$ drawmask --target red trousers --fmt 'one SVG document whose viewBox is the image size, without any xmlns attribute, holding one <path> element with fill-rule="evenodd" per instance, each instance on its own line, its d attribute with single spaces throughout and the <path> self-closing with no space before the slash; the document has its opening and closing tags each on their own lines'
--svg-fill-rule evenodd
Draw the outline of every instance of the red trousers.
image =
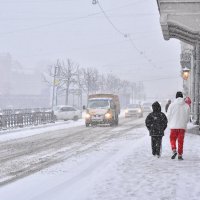
<svg viewBox="0 0 200 200">
<path fill-rule="evenodd" d="M 183 146 L 185 133 L 185 129 L 171 129 L 170 134 L 170 140 L 172 151 L 176 151 L 176 141 L 178 138 L 178 154 L 181 155 L 183 154 Z"/>
</svg>

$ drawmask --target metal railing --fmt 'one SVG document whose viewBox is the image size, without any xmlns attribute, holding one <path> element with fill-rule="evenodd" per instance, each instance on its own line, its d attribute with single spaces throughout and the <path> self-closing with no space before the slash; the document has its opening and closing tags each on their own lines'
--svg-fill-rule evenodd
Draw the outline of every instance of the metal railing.
<svg viewBox="0 0 200 200">
<path fill-rule="evenodd" d="M 54 112 L 48 109 L 40 109 L 36 108 L 38 109 L 16 109 L 8 110 L 10 109 L 0 111 L 0 130 L 12 129 L 25 127 L 32 126 L 36 126 L 41 124 L 54 123 L 55 121 Z"/>
</svg>

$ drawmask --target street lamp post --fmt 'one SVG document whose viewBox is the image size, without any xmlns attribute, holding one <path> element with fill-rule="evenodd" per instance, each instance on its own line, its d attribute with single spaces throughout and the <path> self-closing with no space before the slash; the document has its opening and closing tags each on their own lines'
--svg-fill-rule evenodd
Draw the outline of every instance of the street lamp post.
<svg viewBox="0 0 200 200">
<path fill-rule="evenodd" d="M 190 69 L 186 67 L 182 69 L 182 76 L 184 80 L 187 80 L 189 78 L 190 70 Z"/>
<path fill-rule="evenodd" d="M 186 67 L 184 67 L 181 72 L 181 75 L 183 79 L 183 90 L 185 95 L 188 96 L 189 94 L 189 85 L 188 80 L 190 73 L 190 69 Z"/>
<path fill-rule="evenodd" d="M 56 78 L 58 74 L 59 68 L 60 67 L 55 66 L 54 69 L 53 82 L 53 86 L 52 99 L 52 111 L 55 103 L 55 88 L 57 84 L 57 82 Z"/>
</svg>

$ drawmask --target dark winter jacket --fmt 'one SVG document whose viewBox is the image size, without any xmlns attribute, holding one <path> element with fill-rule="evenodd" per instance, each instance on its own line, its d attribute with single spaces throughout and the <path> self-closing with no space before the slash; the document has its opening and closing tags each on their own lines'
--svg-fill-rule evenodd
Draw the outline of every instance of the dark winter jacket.
<svg viewBox="0 0 200 200">
<path fill-rule="evenodd" d="M 161 112 L 161 107 L 159 103 L 158 102 L 154 102 L 152 105 L 153 112 L 150 113 L 147 117 L 145 121 L 146 126 L 150 133 L 150 136 L 164 136 L 164 130 L 166 129 L 167 125 L 167 118 L 165 114 Z"/>
</svg>

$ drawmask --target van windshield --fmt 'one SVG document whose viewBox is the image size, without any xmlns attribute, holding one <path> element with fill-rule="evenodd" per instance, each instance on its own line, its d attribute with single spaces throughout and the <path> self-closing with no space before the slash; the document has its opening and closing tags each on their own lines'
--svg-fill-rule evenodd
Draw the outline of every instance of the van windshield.
<svg viewBox="0 0 200 200">
<path fill-rule="evenodd" d="M 105 99 L 92 99 L 94 100 L 89 100 L 88 104 L 88 108 L 109 108 L 110 106 L 109 100 Z"/>
</svg>

